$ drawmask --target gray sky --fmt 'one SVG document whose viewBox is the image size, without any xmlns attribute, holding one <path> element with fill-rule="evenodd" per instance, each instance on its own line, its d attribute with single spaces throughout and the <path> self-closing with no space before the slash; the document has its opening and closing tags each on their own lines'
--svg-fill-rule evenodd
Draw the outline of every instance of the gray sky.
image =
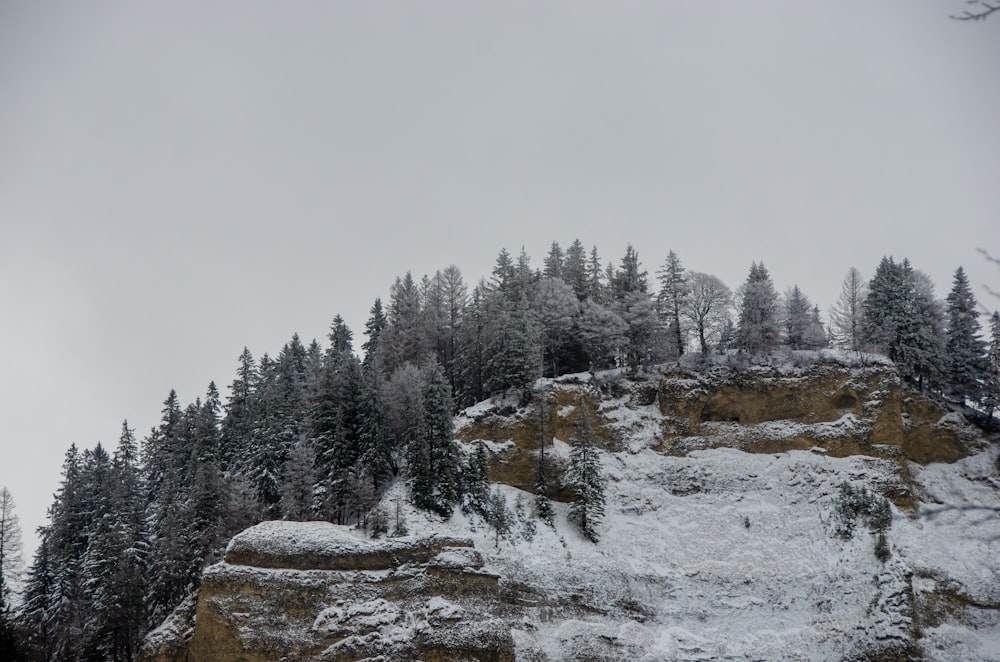
<svg viewBox="0 0 1000 662">
<path fill-rule="evenodd" d="M 618 261 L 630 241 L 652 274 L 672 248 L 687 267 L 716 274 L 734 289 L 745 279 L 751 262 L 763 259 L 780 291 L 797 284 L 826 312 L 851 265 L 869 277 L 882 255 L 907 256 L 947 294 L 955 267 L 964 264 L 981 300 L 985 283 L 1000 288 L 1000 274 L 975 252 L 979 246 L 1000 254 L 1000 129 L 1000 18 L 969 25 L 946 18 L 964 7 L 958 0 L 797 2 L 270 2 L 23 2 L 0 2 L 0 344 L 6 352 L 0 376 L 0 481 L 13 491 L 30 550 L 57 483 L 68 443 L 113 445 L 126 416 L 141 438 L 157 422 L 161 403 L 172 387 L 189 403 L 214 379 L 223 387 L 231 381 L 240 349 L 276 353 L 292 333 L 324 339 L 333 315 L 341 313 L 359 336 L 371 302 L 408 268 L 417 276 L 456 263 L 471 283 L 489 272 L 499 248 L 526 249 L 539 266 L 550 242 L 596 244 L 604 259 Z"/>
</svg>

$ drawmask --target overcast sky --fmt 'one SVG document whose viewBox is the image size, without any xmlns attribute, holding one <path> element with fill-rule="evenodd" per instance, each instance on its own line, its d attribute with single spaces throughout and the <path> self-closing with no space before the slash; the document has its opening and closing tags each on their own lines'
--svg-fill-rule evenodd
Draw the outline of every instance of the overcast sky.
<svg viewBox="0 0 1000 662">
<path fill-rule="evenodd" d="M 145 437 L 172 387 L 186 404 L 202 394 L 211 379 L 228 386 L 244 344 L 255 354 L 276 353 L 293 332 L 323 341 L 334 314 L 342 314 L 359 337 L 371 303 L 408 269 L 418 276 L 455 263 L 471 283 L 488 273 L 501 246 L 516 254 L 523 245 L 539 267 L 551 240 L 566 246 L 576 237 L 616 263 L 631 242 L 652 274 L 672 248 L 688 268 L 714 273 L 735 289 L 745 278 L 751 262 L 763 260 L 780 292 L 796 283 L 825 312 L 834 301 L 848 267 L 857 266 L 868 279 L 882 255 L 905 256 L 934 279 L 943 298 L 956 267 L 964 264 L 981 299 L 996 308 L 981 286 L 1000 288 L 1000 274 L 975 252 L 979 246 L 1000 254 L 1000 17 L 972 25 L 947 19 L 964 8 L 960 0 L 798 2 L 331 2 L 62 2 L 0 1 L 0 416 L 0 484 L 11 488 L 23 524 L 29 559 L 69 443 L 114 445 L 124 417 Z"/>
</svg>

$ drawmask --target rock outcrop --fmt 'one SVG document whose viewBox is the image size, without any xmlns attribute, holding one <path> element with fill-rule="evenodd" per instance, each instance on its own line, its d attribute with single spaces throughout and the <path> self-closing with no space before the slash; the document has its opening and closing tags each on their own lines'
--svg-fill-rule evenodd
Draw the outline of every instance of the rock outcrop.
<svg viewBox="0 0 1000 662">
<path fill-rule="evenodd" d="M 480 660 L 503 662 L 514 659 L 510 630 L 498 616 L 498 576 L 481 570 L 483 559 L 470 540 L 435 535 L 372 541 L 355 536 L 349 528 L 322 522 L 273 522 L 264 522 L 234 537 L 227 550 L 225 560 L 205 570 L 194 614 L 190 606 L 148 639 L 141 659 L 146 662 L 271 662 L 281 660 L 336 662 L 365 659 Z"/>
<path fill-rule="evenodd" d="M 851 455 L 898 456 L 923 464 L 937 461 L 952 462 L 968 455 L 979 433 L 935 401 L 904 388 L 893 365 L 883 360 L 852 366 L 831 362 L 813 362 L 802 366 L 788 365 L 715 366 L 698 371 L 675 370 L 664 375 L 659 384 L 657 403 L 664 418 L 662 451 L 676 455 L 703 448 L 731 447 L 750 452 L 777 452 L 817 448 L 837 458 Z"/>
</svg>

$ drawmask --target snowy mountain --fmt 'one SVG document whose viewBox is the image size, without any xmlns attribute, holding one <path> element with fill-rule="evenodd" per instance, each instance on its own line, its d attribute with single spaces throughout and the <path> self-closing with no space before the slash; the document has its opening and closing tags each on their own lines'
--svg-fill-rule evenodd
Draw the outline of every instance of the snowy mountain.
<svg viewBox="0 0 1000 662">
<path fill-rule="evenodd" d="M 207 569 L 198 601 L 191 600 L 148 638 L 144 660 L 411 659 L 624 660 L 1000 660 L 1000 486 L 996 449 L 958 415 L 904 388 L 890 365 L 829 356 L 769 366 L 705 365 L 632 381 L 614 372 L 539 381 L 532 403 L 495 399 L 470 408 L 456 418 L 456 436 L 469 454 L 481 443 L 490 451 L 492 490 L 506 501 L 506 526 L 497 527 L 470 510 L 445 520 L 409 505 L 405 484 L 397 483 L 382 499 L 382 509 L 406 536 L 371 540 L 362 530 L 323 523 L 264 523 L 235 537 L 223 562 Z M 583 406 L 595 410 L 606 503 L 595 544 L 570 519 L 565 474 L 573 426 Z M 542 440 L 552 473 L 553 525 L 534 517 L 533 472 Z M 875 527 L 851 499 L 860 494 L 868 505 L 886 502 L 891 520 Z"/>
</svg>

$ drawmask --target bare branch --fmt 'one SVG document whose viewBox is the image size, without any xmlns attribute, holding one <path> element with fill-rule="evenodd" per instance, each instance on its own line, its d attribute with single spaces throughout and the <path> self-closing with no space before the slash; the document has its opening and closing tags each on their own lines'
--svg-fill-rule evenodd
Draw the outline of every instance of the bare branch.
<svg viewBox="0 0 1000 662">
<path fill-rule="evenodd" d="M 961 16 L 951 15 L 950 18 L 963 21 L 976 21 L 985 20 L 991 14 L 1000 10 L 1000 4 L 993 4 L 989 3 L 984 0 L 968 0 L 967 4 L 973 5 L 977 6 L 977 10 L 971 11 L 965 10 Z"/>
</svg>

